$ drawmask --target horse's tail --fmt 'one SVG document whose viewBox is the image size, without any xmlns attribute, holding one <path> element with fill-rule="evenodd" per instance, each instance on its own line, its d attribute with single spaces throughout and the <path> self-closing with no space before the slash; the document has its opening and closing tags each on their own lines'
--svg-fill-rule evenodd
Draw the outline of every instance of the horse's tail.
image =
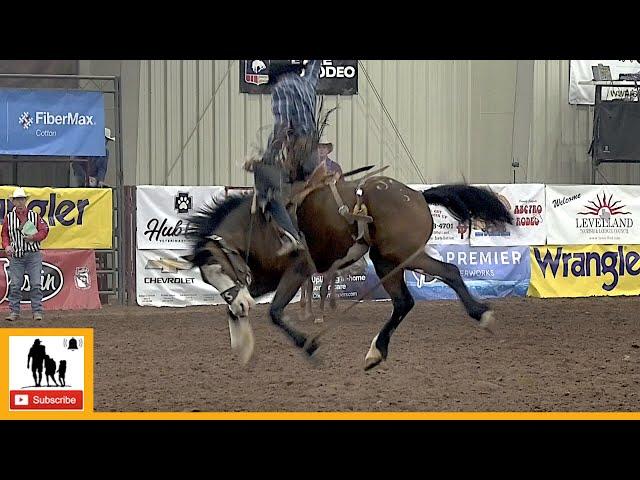
<svg viewBox="0 0 640 480">
<path fill-rule="evenodd" d="M 487 189 L 461 184 L 452 184 L 450 185 L 442 185 L 431 188 L 422 192 L 427 203 L 439 205 L 446 207 L 457 220 L 462 222 L 474 219 L 482 220 L 488 223 L 506 223 L 513 224 L 513 216 L 501 201 L 496 194 Z"/>
</svg>

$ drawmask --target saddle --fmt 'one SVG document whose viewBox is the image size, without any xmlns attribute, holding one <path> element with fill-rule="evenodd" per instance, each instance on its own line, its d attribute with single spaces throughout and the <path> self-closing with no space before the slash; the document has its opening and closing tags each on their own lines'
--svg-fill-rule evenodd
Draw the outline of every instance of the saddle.
<svg viewBox="0 0 640 480">
<path fill-rule="evenodd" d="M 322 161 L 305 182 L 295 182 L 292 187 L 291 194 L 286 203 L 287 207 L 295 217 L 298 208 L 309 194 L 316 190 L 325 186 L 329 186 L 335 201 L 338 207 L 338 213 L 351 225 L 357 222 L 358 228 L 358 235 L 353 237 L 355 241 L 359 241 L 363 239 L 369 244 L 368 224 L 374 221 L 368 214 L 367 208 L 362 199 L 363 193 L 362 188 L 367 179 L 385 170 L 388 166 L 383 167 L 367 174 L 361 178 L 356 189 L 356 199 L 358 200 L 351 211 L 339 193 L 336 184 L 342 180 L 340 174 L 328 172 L 326 163 Z"/>
</svg>

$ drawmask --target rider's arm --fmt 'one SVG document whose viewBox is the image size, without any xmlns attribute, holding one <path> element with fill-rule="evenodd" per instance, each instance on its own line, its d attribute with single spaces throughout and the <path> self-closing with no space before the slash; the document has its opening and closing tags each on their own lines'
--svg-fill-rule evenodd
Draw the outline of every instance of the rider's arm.
<svg viewBox="0 0 640 480">
<path fill-rule="evenodd" d="M 321 60 L 309 60 L 305 67 L 304 79 L 311 83 L 314 89 L 316 89 L 319 78 L 321 67 Z"/>
</svg>

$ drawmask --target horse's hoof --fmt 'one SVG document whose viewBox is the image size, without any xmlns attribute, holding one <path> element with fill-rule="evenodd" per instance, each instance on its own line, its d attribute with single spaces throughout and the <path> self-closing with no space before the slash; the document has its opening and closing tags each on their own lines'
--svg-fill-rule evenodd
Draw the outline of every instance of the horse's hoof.
<svg viewBox="0 0 640 480">
<path fill-rule="evenodd" d="M 365 371 L 370 369 L 374 367 L 380 363 L 383 359 L 383 355 L 381 351 L 377 348 L 376 343 L 378 338 L 377 334 L 372 341 L 370 348 L 365 357 Z"/>
<path fill-rule="evenodd" d="M 306 353 L 308 357 L 314 357 L 314 356 L 317 352 L 317 351 L 320 346 L 320 344 L 318 340 L 318 336 L 316 335 L 315 337 L 308 339 L 303 348 L 304 352 Z"/>
<path fill-rule="evenodd" d="M 480 327 L 486 330 L 491 334 L 495 334 L 496 326 L 496 322 L 494 312 L 490 310 L 485 311 L 480 318 L 480 324 L 479 322 Z"/>
<path fill-rule="evenodd" d="M 382 360 L 382 356 L 377 357 L 366 357 L 365 360 L 365 371 L 369 370 L 380 364 Z"/>
<path fill-rule="evenodd" d="M 320 324 L 324 323 L 324 320 L 322 316 L 318 317 L 315 317 L 314 322 L 316 324 Z"/>
</svg>

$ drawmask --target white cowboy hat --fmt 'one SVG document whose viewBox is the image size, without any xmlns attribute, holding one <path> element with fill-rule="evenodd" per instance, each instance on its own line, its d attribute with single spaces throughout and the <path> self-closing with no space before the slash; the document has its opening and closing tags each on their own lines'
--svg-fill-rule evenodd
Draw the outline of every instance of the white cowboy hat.
<svg viewBox="0 0 640 480">
<path fill-rule="evenodd" d="M 325 145 L 329 147 L 330 153 L 333 149 L 333 145 L 332 142 L 330 142 L 326 136 L 323 136 L 318 143 L 318 145 Z"/>
<path fill-rule="evenodd" d="M 114 138 L 111 134 L 111 130 L 109 128 L 105 128 L 104 130 L 105 138 L 109 139 L 107 140 L 115 141 L 115 136 Z"/>
<path fill-rule="evenodd" d="M 14 191 L 11 198 L 28 198 L 28 196 L 25 191 L 22 187 L 19 187 L 14 190 Z"/>
</svg>

